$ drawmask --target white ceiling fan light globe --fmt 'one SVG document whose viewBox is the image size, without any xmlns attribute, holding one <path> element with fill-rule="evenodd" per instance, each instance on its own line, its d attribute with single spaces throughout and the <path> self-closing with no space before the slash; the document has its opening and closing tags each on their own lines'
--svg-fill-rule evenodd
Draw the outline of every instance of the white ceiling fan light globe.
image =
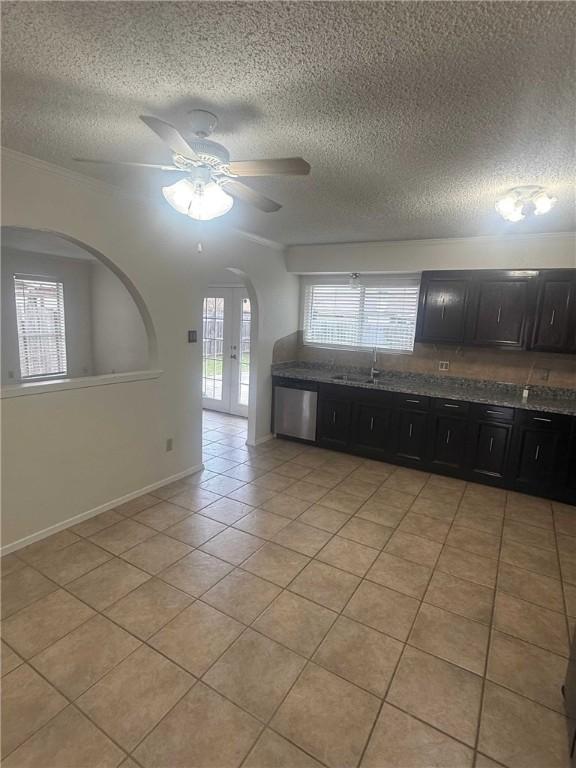
<svg viewBox="0 0 576 768">
<path fill-rule="evenodd" d="M 510 192 L 497 200 L 495 204 L 495 207 L 499 214 L 505 219 L 512 222 L 516 222 L 525 218 L 522 210 L 523 206 L 517 194 L 513 192 Z"/>
<path fill-rule="evenodd" d="M 549 195 L 543 190 L 535 195 L 532 200 L 535 215 L 542 215 L 548 213 L 553 208 L 557 201 L 557 198 Z"/>
<path fill-rule="evenodd" d="M 217 183 L 210 181 L 206 183 L 197 180 L 184 179 L 162 189 L 163 196 L 172 207 L 180 213 L 196 220 L 205 221 L 224 215 L 232 208 L 234 201 Z"/>
</svg>

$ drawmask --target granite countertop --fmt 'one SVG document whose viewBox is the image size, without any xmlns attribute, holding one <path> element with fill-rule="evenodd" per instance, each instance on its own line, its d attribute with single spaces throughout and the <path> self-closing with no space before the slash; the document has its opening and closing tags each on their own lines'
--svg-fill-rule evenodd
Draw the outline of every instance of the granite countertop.
<svg viewBox="0 0 576 768">
<path fill-rule="evenodd" d="M 522 386 L 490 381 L 443 377 L 425 374 L 413 374 L 391 371 L 382 371 L 375 383 L 367 382 L 370 370 L 355 368 L 337 368 L 319 365 L 296 363 L 280 363 L 272 366 L 272 374 L 286 378 L 378 390 L 393 391 L 419 395 L 533 410 L 544 411 L 572 416 L 576 416 L 576 390 L 531 386 L 528 402 L 522 400 Z M 348 379 L 333 377 L 347 375 Z"/>
</svg>

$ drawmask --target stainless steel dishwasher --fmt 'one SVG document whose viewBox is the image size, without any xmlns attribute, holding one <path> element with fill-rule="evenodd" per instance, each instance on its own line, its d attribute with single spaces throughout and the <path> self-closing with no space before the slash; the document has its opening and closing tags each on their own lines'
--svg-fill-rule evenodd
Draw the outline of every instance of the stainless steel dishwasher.
<svg viewBox="0 0 576 768">
<path fill-rule="evenodd" d="M 274 385 L 274 431 L 276 435 L 297 438 L 303 440 L 316 441 L 316 422 L 318 393 L 315 391 L 286 386 Z"/>
</svg>

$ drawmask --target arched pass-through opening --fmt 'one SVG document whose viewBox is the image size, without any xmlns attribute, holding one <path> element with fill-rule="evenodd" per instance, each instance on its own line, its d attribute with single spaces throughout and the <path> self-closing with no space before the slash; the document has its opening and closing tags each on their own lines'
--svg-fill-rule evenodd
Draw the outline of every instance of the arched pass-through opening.
<svg viewBox="0 0 576 768">
<path fill-rule="evenodd" d="M 2 384 L 9 395 L 18 394 L 19 387 L 29 393 L 31 385 L 40 384 L 39 392 L 65 382 L 68 389 L 76 379 L 82 379 L 82 386 L 90 386 L 105 377 L 114 376 L 122 377 L 153 372 L 157 366 L 158 354 L 157 339 L 152 319 L 142 296 L 134 284 L 113 260 L 93 247 L 67 234 L 49 230 L 5 226 L 1 228 L 2 251 Z"/>
</svg>

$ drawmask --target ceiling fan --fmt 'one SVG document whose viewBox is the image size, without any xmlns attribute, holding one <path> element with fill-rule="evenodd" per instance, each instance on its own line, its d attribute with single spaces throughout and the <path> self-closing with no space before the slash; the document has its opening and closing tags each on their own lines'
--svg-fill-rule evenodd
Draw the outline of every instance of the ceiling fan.
<svg viewBox="0 0 576 768">
<path fill-rule="evenodd" d="M 185 176 L 173 185 L 162 188 L 163 195 L 169 204 L 179 212 L 198 220 L 207 220 L 228 213 L 236 198 L 267 213 L 279 210 L 281 205 L 239 181 L 238 177 L 281 175 L 307 175 L 310 171 L 310 165 L 300 157 L 256 160 L 231 161 L 227 148 L 207 138 L 214 130 L 217 124 L 216 116 L 204 110 L 195 110 L 191 113 L 194 138 L 188 140 L 172 125 L 156 117 L 141 115 L 140 119 L 172 150 L 172 165 L 84 159 L 74 158 L 77 162 L 100 164 L 129 166 L 175 172 Z"/>
</svg>

